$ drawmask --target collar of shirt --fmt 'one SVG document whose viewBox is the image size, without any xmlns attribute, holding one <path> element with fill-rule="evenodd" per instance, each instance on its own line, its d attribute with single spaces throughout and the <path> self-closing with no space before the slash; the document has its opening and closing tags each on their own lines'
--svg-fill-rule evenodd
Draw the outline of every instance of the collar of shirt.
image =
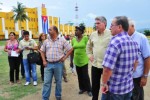
<svg viewBox="0 0 150 100">
<path fill-rule="evenodd" d="M 50 35 L 48 35 L 48 40 L 51 41 L 55 41 L 59 40 L 60 37 L 59 34 L 55 40 L 52 39 Z"/>
<path fill-rule="evenodd" d="M 122 32 L 118 34 L 117 34 L 111 38 L 114 39 L 116 37 L 120 37 L 124 35 L 128 35 L 127 32 Z"/>
<path fill-rule="evenodd" d="M 24 38 L 23 40 L 25 42 L 30 42 L 32 40 L 30 39 L 26 41 Z"/>
</svg>

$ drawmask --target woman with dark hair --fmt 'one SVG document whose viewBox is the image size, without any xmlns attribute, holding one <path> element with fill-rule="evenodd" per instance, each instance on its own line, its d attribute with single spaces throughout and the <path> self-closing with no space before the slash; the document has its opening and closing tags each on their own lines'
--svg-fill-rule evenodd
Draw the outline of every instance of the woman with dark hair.
<svg viewBox="0 0 150 100">
<path fill-rule="evenodd" d="M 43 33 L 41 33 L 39 37 L 38 49 L 39 49 L 38 51 L 40 52 L 40 49 L 42 45 L 43 45 L 44 40 L 48 39 L 47 38 L 47 35 Z M 44 65 L 42 64 L 40 68 L 42 81 L 44 81 Z"/>
<path fill-rule="evenodd" d="M 90 81 L 88 73 L 88 61 L 89 61 L 88 57 L 86 53 L 86 45 L 88 41 L 88 37 L 87 36 L 83 36 L 83 35 L 85 28 L 84 26 L 76 26 L 75 35 L 76 37 L 72 39 L 72 47 L 73 45 L 74 52 L 72 53 L 70 66 L 73 66 L 73 61 L 74 63 L 75 64 L 78 77 L 79 89 L 80 89 L 79 94 L 82 94 L 87 91 L 88 95 L 91 96 L 92 96 L 91 87 Z"/>
<path fill-rule="evenodd" d="M 19 44 L 16 38 L 14 37 L 16 36 L 14 32 L 10 32 L 9 36 L 9 40 L 6 42 L 5 48 L 4 46 L 4 51 L 8 53 L 8 59 L 10 70 L 9 74 L 10 78 L 10 85 L 13 85 L 14 81 L 14 71 L 15 73 L 15 79 L 17 83 L 20 83 L 19 78 L 19 70 L 20 60 L 18 52 L 19 52 L 18 49 Z"/>
</svg>

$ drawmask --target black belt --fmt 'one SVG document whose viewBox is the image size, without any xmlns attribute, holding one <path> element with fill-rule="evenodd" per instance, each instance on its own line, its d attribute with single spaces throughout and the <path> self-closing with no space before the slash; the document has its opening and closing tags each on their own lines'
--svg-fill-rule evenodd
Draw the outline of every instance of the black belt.
<svg viewBox="0 0 150 100">
<path fill-rule="evenodd" d="M 59 63 L 61 61 L 52 61 L 54 62 L 46 61 L 49 63 Z"/>
</svg>

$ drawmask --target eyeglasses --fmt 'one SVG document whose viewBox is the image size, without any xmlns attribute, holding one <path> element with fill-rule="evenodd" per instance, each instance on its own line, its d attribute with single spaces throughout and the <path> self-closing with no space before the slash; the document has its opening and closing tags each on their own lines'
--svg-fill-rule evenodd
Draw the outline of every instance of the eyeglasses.
<svg viewBox="0 0 150 100">
<path fill-rule="evenodd" d="M 98 24 L 98 25 L 102 23 L 96 23 L 94 24 Z"/>
<path fill-rule="evenodd" d="M 114 25 L 112 23 L 110 27 L 117 26 L 119 25 Z"/>
</svg>

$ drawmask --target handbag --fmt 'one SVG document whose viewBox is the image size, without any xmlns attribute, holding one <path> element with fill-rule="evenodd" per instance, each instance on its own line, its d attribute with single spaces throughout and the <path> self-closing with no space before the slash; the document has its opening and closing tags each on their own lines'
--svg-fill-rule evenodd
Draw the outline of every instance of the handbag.
<svg viewBox="0 0 150 100">
<path fill-rule="evenodd" d="M 38 65 L 43 65 L 43 62 L 40 52 L 37 52 L 39 56 L 39 61 L 35 63 Z"/>
<path fill-rule="evenodd" d="M 40 61 L 40 57 L 39 53 L 35 52 L 33 51 L 35 50 L 30 50 L 30 52 L 27 56 L 27 58 L 29 62 L 29 63 L 33 64 L 31 63 L 38 63 L 36 62 Z"/>
</svg>

